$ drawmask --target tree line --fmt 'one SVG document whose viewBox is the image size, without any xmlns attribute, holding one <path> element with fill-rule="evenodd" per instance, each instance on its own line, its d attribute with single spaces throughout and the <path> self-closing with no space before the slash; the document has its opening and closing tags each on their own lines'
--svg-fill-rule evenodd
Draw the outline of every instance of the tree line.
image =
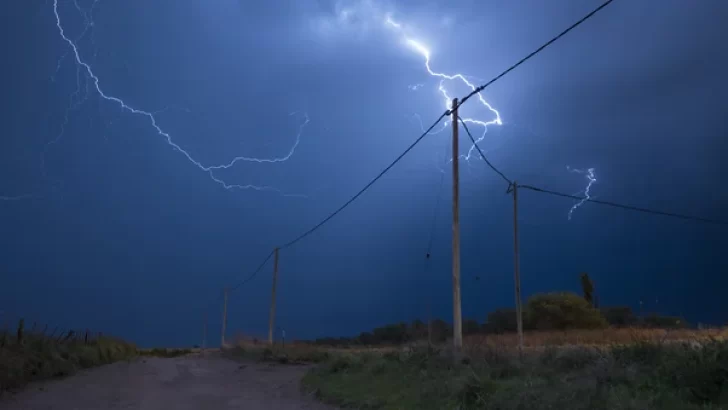
<svg viewBox="0 0 728 410">
<path fill-rule="evenodd" d="M 600 307 L 593 282 L 587 273 L 582 273 L 580 277 L 582 296 L 569 292 L 560 292 L 537 294 L 530 297 L 524 307 L 523 316 L 523 330 L 541 331 L 558 330 L 595 329 L 609 327 L 644 327 L 677 328 L 686 327 L 687 323 L 682 318 L 654 314 L 646 315 L 635 315 L 630 306 L 616 306 Z M 442 319 L 434 319 L 429 324 L 418 319 L 410 323 L 401 322 L 378 327 L 354 337 L 327 337 L 315 339 L 312 343 L 333 346 L 398 344 L 431 338 L 432 342 L 443 342 L 452 335 L 452 326 Z M 509 333 L 517 331 L 517 317 L 515 308 L 500 308 L 488 313 L 484 324 L 470 318 L 463 321 L 462 330 L 464 335 Z"/>
</svg>

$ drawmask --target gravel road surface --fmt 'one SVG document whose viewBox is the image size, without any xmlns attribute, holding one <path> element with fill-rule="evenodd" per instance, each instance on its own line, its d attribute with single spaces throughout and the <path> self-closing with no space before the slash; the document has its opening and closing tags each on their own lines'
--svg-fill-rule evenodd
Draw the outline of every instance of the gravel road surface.
<svg viewBox="0 0 728 410">
<path fill-rule="evenodd" d="M 240 362 L 223 358 L 218 355 L 203 357 L 198 355 L 166 359 L 158 358 L 138 359 L 130 363 L 122 362 L 86 371 L 64 379 L 32 384 L 19 393 L 3 397 L 0 401 L 0 410 L 94 410 L 117 409 L 150 410 L 215 410 L 220 409 L 281 410 L 307 409 L 312 410 L 329 410 L 333 409 L 300 392 L 299 381 L 308 368 L 303 366 Z"/>
</svg>

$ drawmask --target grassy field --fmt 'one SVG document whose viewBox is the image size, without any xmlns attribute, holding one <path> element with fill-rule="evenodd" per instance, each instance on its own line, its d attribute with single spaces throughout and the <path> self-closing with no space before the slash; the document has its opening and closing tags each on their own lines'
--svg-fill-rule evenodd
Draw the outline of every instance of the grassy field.
<svg viewBox="0 0 728 410">
<path fill-rule="evenodd" d="M 33 381 L 73 374 L 80 369 L 93 367 L 135 357 L 138 353 L 136 346 L 114 338 L 95 336 L 78 336 L 72 333 L 54 336 L 45 335 L 40 333 L 26 332 L 21 325 L 15 332 L 0 331 L 0 394 L 5 391 L 19 388 Z"/>
<path fill-rule="evenodd" d="M 728 339 L 728 329 L 721 328 L 700 330 L 686 329 L 659 329 L 637 328 L 608 328 L 604 329 L 582 330 L 575 331 L 527 332 L 524 335 L 524 347 L 542 348 L 549 346 L 567 346 L 571 345 L 590 346 L 597 346 L 621 344 L 631 344 L 639 342 L 645 342 L 656 343 L 702 341 L 712 339 Z M 516 333 L 507 333 L 509 334 L 467 336 L 464 342 L 465 347 L 477 348 L 485 345 L 493 347 L 508 346 L 516 346 L 518 341 Z"/>
<path fill-rule="evenodd" d="M 423 345 L 375 352 L 338 349 L 328 353 L 322 363 L 304 378 L 302 387 L 324 401 L 344 407 L 367 409 L 578 409 L 670 410 L 728 409 L 728 343 L 725 331 L 674 331 L 635 329 L 609 329 L 563 333 L 533 333 L 526 336 L 527 346 L 521 358 L 514 347 L 515 335 L 472 337 L 466 340 L 462 360 L 455 361 L 446 349 L 431 349 Z"/>
</svg>

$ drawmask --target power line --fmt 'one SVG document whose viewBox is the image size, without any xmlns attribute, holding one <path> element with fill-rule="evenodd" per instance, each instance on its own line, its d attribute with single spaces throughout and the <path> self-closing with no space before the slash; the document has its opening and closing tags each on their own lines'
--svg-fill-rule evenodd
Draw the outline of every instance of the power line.
<svg viewBox="0 0 728 410">
<path fill-rule="evenodd" d="M 368 183 L 358 192 L 336 210 L 317 224 L 307 231 L 290 241 L 279 247 L 282 249 L 288 248 L 317 230 L 348 206 L 353 202 L 374 184 L 419 143 L 423 138 L 429 134 L 442 119 L 449 115 L 449 111 L 446 111 L 425 131 L 406 149 L 391 163 L 386 167 L 373 179 Z"/>
<path fill-rule="evenodd" d="M 541 188 L 528 185 L 523 185 L 519 184 L 518 187 L 521 188 L 552 195 L 562 197 L 605 205 L 618 208 L 640 212 L 671 217 L 688 220 L 720 225 L 728 225 L 728 222 L 724 221 L 700 217 L 691 216 L 669 212 L 621 204 L 609 201 L 598 200 L 585 197 L 567 194 L 562 193 Z"/>
<path fill-rule="evenodd" d="M 608 0 L 573 24 L 559 34 L 525 57 L 483 85 L 478 87 L 460 101 L 457 106 L 446 111 L 413 143 L 376 177 L 371 181 L 354 196 L 326 218 L 312 228 L 293 240 L 281 246 L 282 249 L 289 247 L 309 235 L 315 231 L 353 202 L 387 172 L 413 148 L 445 117 L 450 115 L 454 109 L 460 106 L 464 103 L 472 96 L 482 91 L 487 87 L 494 83 L 544 49 L 587 20 L 615 0 Z"/>
<path fill-rule="evenodd" d="M 433 217 L 429 236 L 426 257 L 427 260 L 429 260 L 433 243 L 433 239 L 434 233 L 436 227 L 437 217 L 439 213 L 439 209 L 442 195 L 442 187 L 444 183 L 444 177 L 445 173 L 442 171 L 437 191 L 436 192 L 436 201 L 433 212 Z"/>
<path fill-rule="evenodd" d="M 459 102 L 458 107 L 465 103 L 470 97 L 483 91 L 484 89 L 504 76 L 558 40 L 572 30 L 586 21 L 615 0 L 607 0 L 602 4 L 553 38 L 513 65 L 488 82 L 476 88 Z M 453 111 L 457 107 L 452 107 Z"/>
<path fill-rule="evenodd" d="M 620 204 L 614 202 L 597 200 L 587 197 L 583 197 L 556 192 L 528 185 L 518 185 L 520 187 L 534 191 L 578 200 L 582 200 L 619 208 L 640 212 L 708 223 L 724 225 L 728 222 L 699 217 L 696 217 L 674 213 Z M 465 97 L 461 99 L 457 107 L 453 107 L 452 110 L 464 104 L 469 98 L 478 93 L 504 76 L 514 69 L 546 48 L 575 28 L 580 25 L 613 2 L 615 0 L 607 0 L 595 9 L 525 57 L 483 85 L 479 86 Z M 475 141 L 466 123 L 458 115 L 458 120 L 460 121 L 474 146 L 482 158 L 488 166 L 509 184 L 509 190 L 514 183 L 508 178 L 489 161 Z"/>
<path fill-rule="evenodd" d="M 645 213 L 672 217 L 681 219 L 721 225 L 726 225 L 728 222 L 719 220 L 685 215 L 669 212 L 621 204 L 609 201 L 596 200 L 589 197 L 566 194 L 529 185 L 525 185 L 517 184 L 521 188 L 528 189 L 534 191 L 567 198 L 588 202 L 593 202 L 599 204 Z M 476 143 L 465 122 L 459 116 L 458 118 L 460 121 L 481 157 L 490 168 L 504 179 L 509 184 L 508 191 L 509 193 L 514 183 L 492 164 L 483 153 Z"/>
<path fill-rule="evenodd" d="M 313 227 L 294 239 L 281 246 L 280 249 L 288 248 L 314 232 L 330 220 L 353 202 L 367 190 L 385 174 L 431 132 L 438 123 L 448 115 L 444 113 L 425 131 L 403 152 L 391 163 L 386 167 L 373 179 L 359 191 L 341 206 Z M 254 272 L 245 279 L 236 285 L 230 288 L 231 291 L 235 290 L 252 280 L 262 269 L 274 254 L 275 250 L 270 252 L 267 256 Z"/>
<path fill-rule="evenodd" d="M 512 185 L 512 181 L 509 179 L 490 162 L 481 150 L 477 144 L 470 131 L 467 125 L 459 115 L 458 119 L 463 126 L 469 138 L 480 155 L 480 156 L 492 170 L 502 177 L 509 185 L 509 187 Z"/>
<path fill-rule="evenodd" d="M 699 217 L 696 217 L 669 212 L 650 209 L 621 204 L 609 201 L 604 201 L 593 199 L 589 197 L 566 194 L 528 185 L 524 185 L 518 184 L 519 187 L 556 196 L 568 198 L 587 202 L 591 202 L 634 211 L 658 215 L 673 217 L 681 219 L 721 225 L 728 224 L 728 222 Z M 514 183 L 508 178 L 490 162 L 480 149 L 465 123 L 458 115 L 458 119 L 465 129 L 467 134 L 483 160 L 488 166 L 509 184 L 508 189 L 509 193 Z"/>
<path fill-rule="evenodd" d="M 259 265 L 255 271 L 250 275 L 248 277 L 229 289 L 231 291 L 233 291 L 252 280 L 262 269 L 267 263 L 274 254 L 276 250 L 272 250 L 267 256 Z"/>
<path fill-rule="evenodd" d="M 472 96 L 480 92 L 525 62 L 581 24 L 612 2 L 614 0 L 608 0 L 600 6 L 579 20 L 537 49 L 483 85 L 478 87 L 460 101 L 457 106 L 447 110 L 402 153 L 391 163 L 386 167 L 373 179 L 341 206 L 317 224 L 297 237 L 281 246 L 280 249 L 288 248 L 316 231 L 351 204 L 374 184 L 431 132 L 438 123 L 444 118 L 452 114 L 452 110 L 460 106 L 468 100 Z M 253 278 L 271 257 L 273 253 L 272 251 L 258 269 L 248 278 L 233 288 L 235 289 Z M 506 181 L 511 182 L 503 174 L 490 164 L 476 143 L 475 145 L 482 157 L 491 168 L 500 174 Z M 472 136 L 468 130 L 469 135 L 473 141 Z"/>
</svg>

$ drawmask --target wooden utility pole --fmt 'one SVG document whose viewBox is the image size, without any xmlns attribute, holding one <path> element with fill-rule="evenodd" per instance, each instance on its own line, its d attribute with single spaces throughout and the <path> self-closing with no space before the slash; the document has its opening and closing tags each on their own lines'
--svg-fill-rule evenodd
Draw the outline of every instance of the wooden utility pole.
<svg viewBox="0 0 728 410">
<path fill-rule="evenodd" d="M 432 299 L 428 300 L 428 320 L 427 324 L 428 342 L 428 346 L 432 348 L 432 325 L 431 304 L 431 300 Z"/>
<path fill-rule="evenodd" d="M 276 303 L 276 296 L 277 282 L 278 270 L 279 248 L 275 248 L 274 255 L 274 267 L 272 289 L 271 306 L 270 308 L 269 321 L 268 344 L 272 346 L 273 344 L 273 336 L 275 319 Z"/>
<path fill-rule="evenodd" d="M 207 336 L 207 332 L 208 318 L 207 311 L 204 315 L 203 323 L 203 327 L 202 342 L 201 347 L 202 353 L 204 353 L 206 348 Z"/>
<path fill-rule="evenodd" d="M 520 267 L 519 248 L 518 223 L 518 186 L 515 180 L 512 184 L 513 202 L 513 217 L 514 239 L 514 272 L 515 294 L 517 321 L 518 343 L 519 354 L 522 354 L 524 341 L 523 338 L 523 324 L 521 294 Z"/>
<path fill-rule="evenodd" d="M 225 348 L 226 321 L 227 323 L 227 310 L 228 294 L 229 288 L 225 287 L 227 288 L 224 288 L 224 299 L 223 314 L 222 323 L 221 344 L 221 348 Z"/>
<path fill-rule="evenodd" d="M 462 348 L 462 329 L 461 306 L 460 283 L 460 247 L 459 206 L 459 147 L 458 124 L 458 99 L 454 98 L 452 102 L 452 124 L 453 128 L 452 151 L 453 179 L 453 209 L 452 244 L 452 270 L 453 292 L 453 345 L 455 353 L 459 353 Z"/>
</svg>

